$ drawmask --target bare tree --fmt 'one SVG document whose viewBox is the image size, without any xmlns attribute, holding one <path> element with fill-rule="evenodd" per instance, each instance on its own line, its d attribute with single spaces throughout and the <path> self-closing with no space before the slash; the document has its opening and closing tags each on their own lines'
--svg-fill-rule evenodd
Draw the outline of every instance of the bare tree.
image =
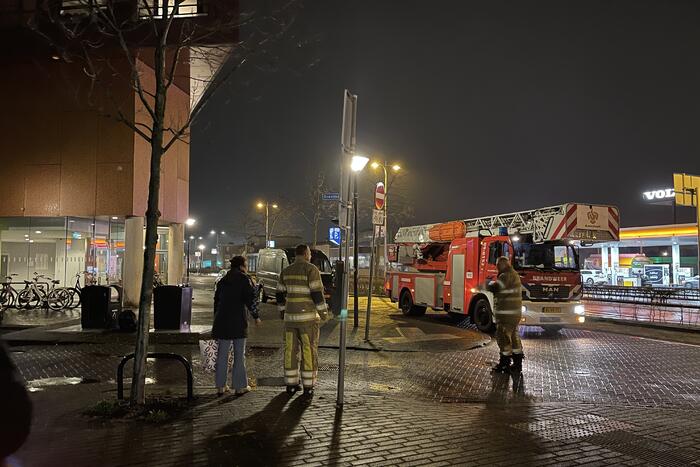
<svg viewBox="0 0 700 467">
<path fill-rule="evenodd" d="M 278 8 L 270 7 L 270 2 L 260 2 L 255 6 L 267 8 L 246 12 L 239 12 L 237 2 L 189 0 L 72 0 L 59 2 L 39 1 L 31 26 L 54 46 L 59 58 L 82 69 L 88 86 L 86 103 L 102 115 L 111 117 L 124 124 L 147 143 L 150 149 L 150 170 L 148 190 L 143 276 L 139 301 L 139 320 L 131 395 L 132 403 L 145 403 L 145 373 L 159 213 L 159 197 L 162 157 L 178 142 L 189 142 L 189 127 L 219 88 L 254 54 L 266 54 L 271 44 L 289 30 L 296 13 L 293 0 L 286 0 Z M 132 89 L 137 97 L 137 108 L 130 112 L 113 92 L 115 82 Z M 172 100 L 174 84 L 183 79 L 189 81 L 190 93 L 189 110 Z M 246 38 L 240 39 L 239 32 L 243 26 L 247 30 Z"/>
<path fill-rule="evenodd" d="M 233 223 L 226 228 L 232 235 L 238 238 L 242 238 L 245 246 L 242 254 L 246 254 L 251 249 L 255 247 L 256 240 L 264 236 L 264 222 L 261 217 L 260 212 L 253 209 L 239 212 L 235 218 Z"/>
<path fill-rule="evenodd" d="M 295 210 L 301 217 L 312 229 L 312 247 L 315 248 L 318 242 L 318 228 L 321 220 L 330 218 L 337 209 L 335 204 L 326 202 L 322 198 L 324 193 L 329 190 L 325 173 L 320 170 L 309 184 L 310 187 L 307 198 L 302 202 L 298 202 L 293 204 Z"/>
</svg>

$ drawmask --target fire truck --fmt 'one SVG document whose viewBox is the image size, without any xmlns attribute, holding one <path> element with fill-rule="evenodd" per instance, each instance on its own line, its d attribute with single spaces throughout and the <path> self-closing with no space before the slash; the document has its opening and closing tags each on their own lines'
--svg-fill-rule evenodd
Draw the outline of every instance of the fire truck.
<svg viewBox="0 0 700 467">
<path fill-rule="evenodd" d="M 578 248 L 582 244 L 619 240 L 619 210 L 614 206 L 567 203 L 561 205 L 507 214 L 400 228 L 395 237 L 394 262 L 398 265 L 388 272 L 385 289 L 392 302 L 396 303 L 405 315 L 418 316 L 426 312 L 427 307 L 460 315 L 468 315 L 480 331 L 491 332 L 494 328 L 494 296 L 486 288 L 487 283 L 497 278 L 496 261 L 499 256 L 508 256 L 521 277 L 523 298 L 522 324 L 540 326 L 548 332 L 556 332 L 564 325 L 578 324 L 585 321 Z"/>
</svg>

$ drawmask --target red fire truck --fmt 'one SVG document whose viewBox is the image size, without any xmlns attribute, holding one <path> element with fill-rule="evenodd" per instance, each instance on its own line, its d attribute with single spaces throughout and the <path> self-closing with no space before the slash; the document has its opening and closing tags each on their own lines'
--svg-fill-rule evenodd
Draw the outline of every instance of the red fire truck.
<svg viewBox="0 0 700 467">
<path fill-rule="evenodd" d="M 569 203 L 561 205 L 508 214 L 400 228 L 395 237 L 396 246 L 393 260 L 400 264 L 388 272 L 385 288 L 392 302 L 397 302 L 404 315 L 423 315 L 428 307 L 468 316 L 481 331 L 492 331 L 494 326 L 493 296 L 484 286 L 497 277 L 496 261 L 499 256 L 508 256 L 521 277 L 523 298 L 523 324 L 541 326 L 547 331 L 556 332 L 564 325 L 583 323 L 585 310 L 581 300 L 582 286 L 579 268 L 578 245 L 619 239 L 619 210 L 612 206 Z"/>
</svg>

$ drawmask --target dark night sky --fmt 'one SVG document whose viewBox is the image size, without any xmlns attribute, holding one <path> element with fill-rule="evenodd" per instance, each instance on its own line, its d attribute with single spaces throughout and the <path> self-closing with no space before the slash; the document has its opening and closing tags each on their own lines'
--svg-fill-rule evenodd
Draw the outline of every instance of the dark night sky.
<svg viewBox="0 0 700 467">
<path fill-rule="evenodd" d="M 360 150 L 401 162 L 409 174 L 415 205 L 415 224 L 527 209 L 570 201 L 614 204 L 620 206 L 623 226 L 671 222 L 670 208 L 644 205 L 640 193 L 646 189 L 671 186 L 674 170 L 700 174 L 700 1 L 493 1 L 308 1 L 297 26 L 303 37 L 319 39 L 317 44 L 287 58 L 275 73 L 251 68 L 239 74 L 232 85 L 220 90 L 193 130 L 191 153 L 191 215 L 197 218 L 202 229 L 225 228 L 235 232 L 237 218 L 259 198 L 303 197 L 308 179 L 320 166 L 335 174 L 340 146 L 342 91 L 347 87 L 358 95 L 358 145 Z M 681 220 L 693 218 L 683 209 Z"/>
</svg>

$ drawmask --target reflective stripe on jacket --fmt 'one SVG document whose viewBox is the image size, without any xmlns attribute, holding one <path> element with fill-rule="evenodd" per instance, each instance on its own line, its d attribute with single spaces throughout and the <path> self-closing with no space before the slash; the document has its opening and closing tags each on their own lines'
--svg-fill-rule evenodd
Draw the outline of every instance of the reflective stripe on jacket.
<svg viewBox="0 0 700 467">
<path fill-rule="evenodd" d="M 316 322 L 326 315 L 327 308 L 323 294 L 323 286 L 320 273 L 317 267 L 304 259 L 297 257 L 295 262 L 282 271 L 276 293 L 276 297 L 279 309 L 286 323 L 301 323 Z"/>
<path fill-rule="evenodd" d="M 522 305 L 522 288 L 519 274 L 512 268 L 498 275 L 498 280 L 489 284 L 489 289 L 494 293 L 495 303 L 495 314 L 521 315 Z"/>
</svg>

